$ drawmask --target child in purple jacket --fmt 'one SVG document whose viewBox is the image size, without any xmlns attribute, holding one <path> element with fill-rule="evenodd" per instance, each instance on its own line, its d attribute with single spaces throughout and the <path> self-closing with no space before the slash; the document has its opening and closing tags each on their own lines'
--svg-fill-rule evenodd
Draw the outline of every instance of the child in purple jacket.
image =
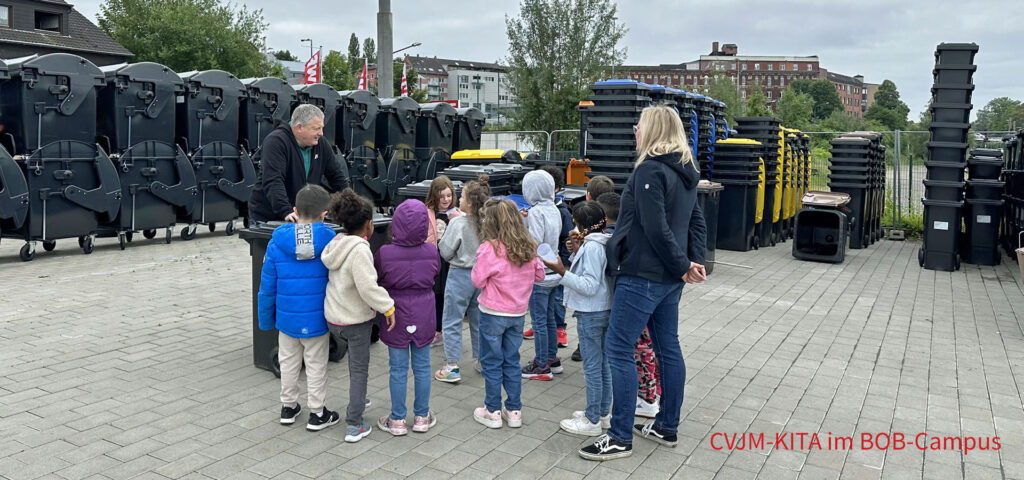
<svg viewBox="0 0 1024 480">
<path fill-rule="evenodd" d="M 391 413 L 379 419 L 378 428 L 395 436 L 407 434 L 406 418 L 407 414 L 406 401 L 407 379 L 411 356 L 415 395 L 413 432 L 426 432 L 436 424 L 436 418 L 429 408 L 431 375 L 430 346 L 435 337 L 436 317 L 433 285 L 440 268 L 440 259 L 437 247 L 427 241 L 430 225 L 427 206 L 419 200 L 405 200 L 395 211 L 392 222 L 392 244 L 380 247 L 374 259 L 380 285 L 386 289 L 395 302 L 395 325 L 391 328 L 382 325 L 380 339 L 389 349 Z"/>
</svg>

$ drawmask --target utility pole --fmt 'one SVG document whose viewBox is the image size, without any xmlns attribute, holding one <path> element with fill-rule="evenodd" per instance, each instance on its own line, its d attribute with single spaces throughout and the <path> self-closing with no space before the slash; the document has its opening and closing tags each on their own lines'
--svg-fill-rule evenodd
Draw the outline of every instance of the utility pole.
<svg viewBox="0 0 1024 480">
<path fill-rule="evenodd" d="M 390 0 L 378 0 L 379 10 L 377 17 L 377 85 L 379 98 L 390 98 L 394 96 L 393 73 L 393 38 L 391 4 Z"/>
</svg>

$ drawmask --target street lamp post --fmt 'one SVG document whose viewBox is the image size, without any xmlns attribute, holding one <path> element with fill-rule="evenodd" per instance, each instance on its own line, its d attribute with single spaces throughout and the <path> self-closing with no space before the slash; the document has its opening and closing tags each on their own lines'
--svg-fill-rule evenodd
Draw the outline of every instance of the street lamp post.
<svg viewBox="0 0 1024 480">
<path fill-rule="evenodd" d="M 476 106 L 479 110 L 482 106 L 480 102 L 480 92 L 482 85 L 481 77 L 478 73 L 472 77 L 474 81 L 474 86 L 476 90 L 476 95 L 477 99 Z"/>
<path fill-rule="evenodd" d="M 392 52 L 392 55 L 396 54 L 407 49 L 417 47 L 423 45 L 419 42 L 415 42 L 405 47 L 399 49 Z"/>
<path fill-rule="evenodd" d="M 304 39 L 301 39 L 300 42 L 309 42 L 310 54 L 310 58 L 312 58 L 314 49 L 313 43 L 312 39 L 308 38 Z"/>
</svg>

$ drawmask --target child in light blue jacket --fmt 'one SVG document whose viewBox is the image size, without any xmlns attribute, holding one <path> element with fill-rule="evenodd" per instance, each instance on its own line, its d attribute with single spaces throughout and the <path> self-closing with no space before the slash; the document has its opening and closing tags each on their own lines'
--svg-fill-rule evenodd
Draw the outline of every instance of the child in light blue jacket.
<svg viewBox="0 0 1024 480">
<path fill-rule="evenodd" d="M 604 232 L 606 222 L 604 211 L 597 202 L 586 201 L 573 208 L 572 220 L 584 241 L 571 258 L 571 266 L 567 269 L 560 262 L 552 263 L 544 262 L 551 270 L 563 276 L 559 283 L 565 287 L 564 302 L 566 307 L 574 310 L 583 363 L 587 402 L 585 411 L 577 411 L 569 418 L 560 422 L 561 429 L 571 433 L 590 436 L 600 435 L 610 422 L 611 394 L 610 370 L 604 347 L 612 301 L 612 284 L 605 273 L 606 264 L 605 245 L 611 235 Z"/>
</svg>

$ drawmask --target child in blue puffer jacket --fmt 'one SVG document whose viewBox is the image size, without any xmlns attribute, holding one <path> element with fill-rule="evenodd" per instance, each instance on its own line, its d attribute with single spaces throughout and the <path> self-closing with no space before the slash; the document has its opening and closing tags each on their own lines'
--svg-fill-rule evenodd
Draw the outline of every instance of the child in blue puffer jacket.
<svg viewBox="0 0 1024 480">
<path fill-rule="evenodd" d="M 307 185 L 297 193 L 294 211 L 297 217 L 297 223 L 282 225 L 275 230 L 267 248 L 262 271 L 258 302 L 259 327 L 263 330 L 279 329 L 278 354 L 281 372 L 281 424 L 293 424 L 300 411 L 298 379 L 301 368 L 305 364 L 310 415 L 307 430 L 316 431 L 338 423 L 340 415 L 325 408 L 326 384 L 326 371 L 329 349 L 329 333 L 324 311 L 325 293 L 328 282 L 328 270 L 320 259 L 322 251 L 335 236 L 335 231 L 323 223 L 331 196 L 318 185 Z"/>
</svg>

